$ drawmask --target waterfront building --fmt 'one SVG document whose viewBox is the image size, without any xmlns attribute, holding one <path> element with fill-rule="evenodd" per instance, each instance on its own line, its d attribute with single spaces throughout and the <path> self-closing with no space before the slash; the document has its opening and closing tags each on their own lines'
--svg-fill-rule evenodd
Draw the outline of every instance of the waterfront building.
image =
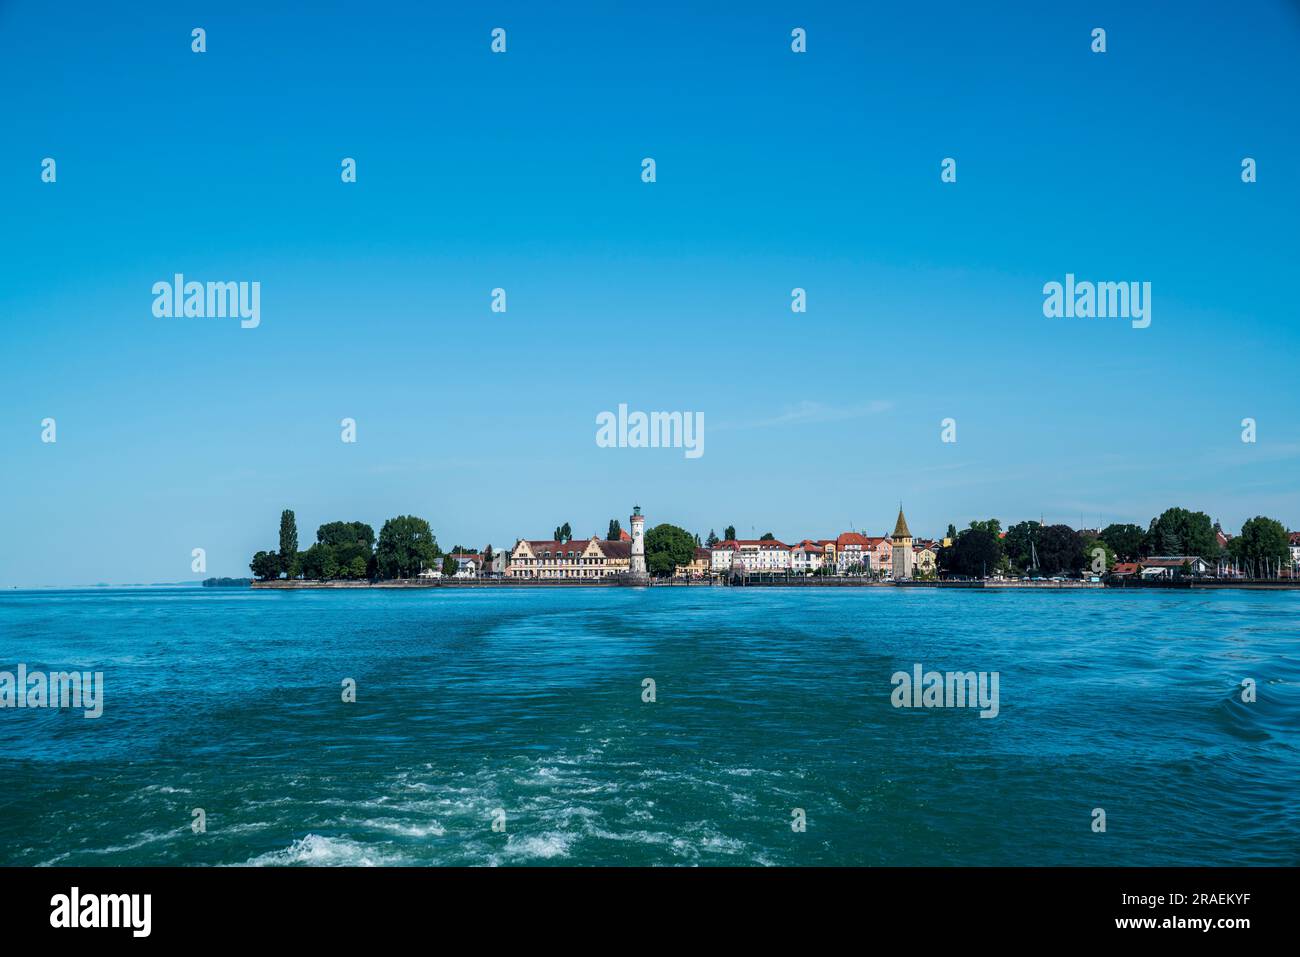
<svg viewBox="0 0 1300 957">
<path fill-rule="evenodd" d="M 913 578 L 915 560 L 912 537 L 906 522 L 901 503 L 894 531 L 891 537 L 893 549 L 892 564 L 892 574 L 895 580 L 904 580 Z"/>
<path fill-rule="evenodd" d="M 628 573 L 630 568 L 631 548 L 631 537 L 626 532 L 622 532 L 622 536 L 619 541 L 599 540 L 600 551 L 604 554 L 606 573 L 615 575 Z"/>
<path fill-rule="evenodd" d="M 875 537 L 867 536 L 868 546 L 870 569 L 884 577 L 888 577 L 892 572 L 892 561 L 893 553 L 892 542 L 888 536 Z"/>
<path fill-rule="evenodd" d="M 688 564 L 675 566 L 674 577 L 688 579 L 706 577 L 710 570 L 711 558 L 710 549 L 698 547 L 694 551 L 692 560 Z"/>
<path fill-rule="evenodd" d="M 1210 564 L 1198 556 L 1152 556 L 1138 561 L 1139 577 L 1145 580 L 1155 578 L 1171 578 L 1183 575 L 1202 576 L 1208 574 L 1211 569 Z"/>
<path fill-rule="evenodd" d="M 939 543 L 931 540 L 918 540 L 913 543 L 912 551 L 914 558 L 914 569 L 916 573 L 928 576 L 934 573 L 937 567 L 937 559 L 939 548 Z"/>
<path fill-rule="evenodd" d="M 576 579 L 595 579 L 615 575 L 634 574 L 638 568 L 641 577 L 646 577 L 644 550 L 645 517 L 641 513 L 640 507 L 636 506 L 630 520 L 632 535 L 622 530 L 618 541 L 601 539 L 594 535 L 590 538 L 565 541 L 519 539 L 509 553 L 494 555 L 493 572 L 509 578 Z"/>
<path fill-rule="evenodd" d="M 722 573 L 763 573 L 783 572 L 791 568 L 791 547 L 777 540 L 730 540 L 717 543 L 711 553 L 711 570 Z"/>
<path fill-rule="evenodd" d="M 815 572 L 824 566 L 825 550 L 824 546 L 814 541 L 805 539 L 790 549 L 790 567 L 792 571 L 801 574 Z"/>
<path fill-rule="evenodd" d="M 475 553 L 452 553 L 451 557 L 457 562 L 455 577 L 477 577 L 483 565 L 483 556 Z"/>
<path fill-rule="evenodd" d="M 836 569 L 839 574 L 853 573 L 860 574 L 868 570 L 870 563 L 870 543 L 867 537 L 856 532 L 844 532 L 839 535 L 836 542 Z"/>
<path fill-rule="evenodd" d="M 731 571 L 733 558 L 738 544 L 733 539 L 716 542 L 710 549 L 710 571 L 716 574 L 726 574 Z"/>
<path fill-rule="evenodd" d="M 571 579 L 598 578 L 617 573 L 618 567 L 611 559 L 605 547 L 617 543 L 603 542 L 594 536 L 590 539 L 564 542 L 556 540 L 519 540 L 511 551 L 505 571 L 506 577 L 519 578 Z"/>
</svg>

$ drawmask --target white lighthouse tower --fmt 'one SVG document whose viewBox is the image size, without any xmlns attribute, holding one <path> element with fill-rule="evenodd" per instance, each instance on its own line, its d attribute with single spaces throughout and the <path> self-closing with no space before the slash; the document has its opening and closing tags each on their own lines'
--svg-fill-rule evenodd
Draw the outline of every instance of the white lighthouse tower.
<svg viewBox="0 0 1300 957">
<path fill-rule="evenodd" d="M 631 578 L 638 580 L 648 580 L 648 574 L 645 559 L 645 544 L 644 540 L 645 524 L 645 518 L 641 513 L 640 505 L 636 505 L 630 518 L 631 536 L 629 571 Z"/>
</svg>

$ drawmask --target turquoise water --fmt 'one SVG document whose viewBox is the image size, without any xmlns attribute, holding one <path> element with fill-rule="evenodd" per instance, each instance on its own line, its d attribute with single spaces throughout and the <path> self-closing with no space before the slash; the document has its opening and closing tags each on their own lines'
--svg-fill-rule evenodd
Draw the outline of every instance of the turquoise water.
<svg viewBox="0 0 1300 957">
<path fill-rule="evenodd" d="M 104 715 L 95 721 L 65 710 L 0 710 L 0 864 L 407 864 L 858 865 L 948 864 L 1300 864 L 1300 593 L 1200 592 L 979 593 L 885 588 L 834 590 L 663 588 L 272 592 L 214 588 L 0 593 L 0 669 L 104 671 Z M 919 663 L 927 669 L 999 672 L 1000 715 L 983 720 L 974 709 L 894 709 L 890 675 Z M 1258 681 L 1258 701 L 1240 701 L 1242 677 Z M 192 809 L 205 809 L 207 833 L 191 832 Z M 342 679 L 356 679 L 357 702 L 341 701 Z M 1105 808 L 1107 832 L 1092 833 L 1093 808 Z M 792 809 L 805 809 L 807 831 L 791 830 Z M 645 677 L 656 681 L 656 702 L 641 701 Z M 505 833 L 492 831 L 495 810 L 505 810 Z"/>
</svg>

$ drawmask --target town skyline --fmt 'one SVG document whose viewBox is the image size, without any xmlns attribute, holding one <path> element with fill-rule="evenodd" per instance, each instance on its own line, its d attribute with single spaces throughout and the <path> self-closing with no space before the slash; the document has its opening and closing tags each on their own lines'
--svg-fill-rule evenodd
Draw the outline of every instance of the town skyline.
<svg viewBox="0 0 1300 957">
<path fill-rule="evenodd" d="M 770 531 L 748 540 L 731 524 L 703 535 L 665 521 L 649 527 L 641 505 L 634 505 L 626 529 L 618 518 L 609 519 L 605 532 L 583 536 L 566 520 L 546 538 L 515 537 L 513 545 L 441 544 L 428 521 L 416 515 L 402 515 L 385 521 L 378 536 L 370 524 L 337 520 L 318 527 L 315 543 L 303 550 L 294 510 L 281 510 L 278 546 L 257 551 L 248 566 L 258 580 L 360 581 L 452 577 L 518 579 L 687 578 L 759 573 L 935 579 L 947 575 L 986 577 L 1020 569 L 1072 575 L 1132 575 L 1149 563 L 1161 576 L 1193 566 L 1199 573 L 1294 573 L 1300 569 L 1300 535 L 1278 520 L 1260 515 L 1244 523 L 1239 536 L 1227 531 L 1205 513 L 1172 505 L 1146 524 L 1116 523 L 1094 529 L 1028 519 L 1003 526 L 1001 519 L 972 520 L 963 529 L 950 522 L 941 539 L 912 534 L 901 502 L 892 531 L 879 537 L 848 530 L 830 538 L 804 538 L 785 542 Z"/>
<path fill-rule="evenodd" d="M 569 521 L 555 527 L 549 539 L 516 538 L 513 547 L 441 545 L 426 519 L 406 514 L 386 520 L 378 535 L 367 523 L 336 521 L 318 527 L 315 543 L 303 549 L 293 509 L 281 511 L 277 546 L 256 552 L 248 565 L 260 587 L 396 586 L 456 579 L 489 579 L 498 584 L 645 584 L 666 579 L 720 583 L 757 576 L 778 583 L 810 578 L 843 582 L 888 581 L 906 584 L 1024 576 L 1025 581 L 1084 579 L 1093 582 L 1159 578 L 1289 579 L 1300 577 L 1300 533 L 1265 515 L 1248 520 L 1234 537 L 1203 512 L 1170 506 L 1145 527 L 1127 522 L 1093 530 L 1026 520 L 1004 527 L 998 518 L 972 522 L 961 530 L 950 524 L 942 540 L 913 536 L 900 503 L 893 530 L 883 537 L 843 531 L 834 538 L 802 539 L 790 545 L 769 532 L 756 539 L 742 539 L 734 526 L 702 536 L 666 522 L 647 529 L 647 517 L 638 503 L 628 518 L 629 531 L 611 517 L 605 535 L 576 536 Z M 238 584 L 249 579 L 221 579 L 204 584 Z"/>
</svg>

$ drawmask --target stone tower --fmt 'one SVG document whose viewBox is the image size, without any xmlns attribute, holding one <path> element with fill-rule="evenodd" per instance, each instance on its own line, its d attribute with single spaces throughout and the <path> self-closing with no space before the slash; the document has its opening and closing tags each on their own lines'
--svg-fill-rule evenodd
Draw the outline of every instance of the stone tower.
<svg viewBox="0 0 1300 957">
<path fill-rule="evenodd" d="M 895 528 L 891 536 L 892 548 L 892 572 L 894 579 L 912 579 L 914 568 L 913 540 L 905 519 L 901 503 Z"/>
<path fill-rule="evenodd" d="M 648 579 L 648 574 L 645 559 L 645 545 L 644 541 L 645 523 L 645 518 L 641 513 L 640 505 L 636 505 L 630 518 L 631 538 L 629 568 L 630 575 L 636 579 Z"/>
</svg>

